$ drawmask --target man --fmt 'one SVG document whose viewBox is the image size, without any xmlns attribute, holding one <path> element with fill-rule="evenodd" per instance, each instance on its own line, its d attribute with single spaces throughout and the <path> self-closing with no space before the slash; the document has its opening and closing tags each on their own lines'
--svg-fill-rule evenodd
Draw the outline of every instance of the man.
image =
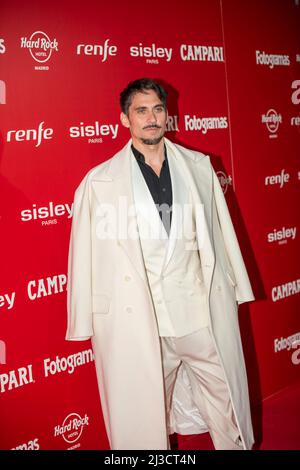
<svg viewBox="0 0 300 470">
<path fill-rule="evenodd" d="M 216 449 L 251 449 L 253 441 L 246 374 L 238 323 L 237 303 L 253 300 L 253 294 L 223 194 L 208 157 L 174 144 L 164 137 L 167 119 L 166 92 L 156 81 L 142 78 L 130 83 L 121 94 L 121 123 L 130 130 L 131 138 L 124 148 L 110 159 L 91 170 L 76 189 L 69 257 L 68 300 L 68 340 L 92 340 L 102 409 L 111 449 L 168 449 L 170 433 L 192 434 L 209 431 Z"/>
</svg>

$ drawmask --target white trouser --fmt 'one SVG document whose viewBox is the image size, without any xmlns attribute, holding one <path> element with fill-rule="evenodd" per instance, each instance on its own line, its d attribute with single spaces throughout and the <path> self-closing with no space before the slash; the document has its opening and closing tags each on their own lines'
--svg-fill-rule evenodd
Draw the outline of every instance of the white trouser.
<svg viewBox="0 0 300 470">
<path fill-rule="evenodd" d="M 216 450 L 242 450 L 242 446 L 236 443 L 240 443 L 239 434 L 223 370 L 220 364 L 216 350 L 214 346 L 209 327 L 198 330 L 191 334 L 181 337 L 161 337 L 162 354 L 165 386 L 167 413 L 167 419 L 169 420 L 173 392 L 177 374 L 180 364 L 185 367 L 190 383 L 192 391 L 192 397 L 202 416 L 209 430 L 214 446 Z"/>
</svg>

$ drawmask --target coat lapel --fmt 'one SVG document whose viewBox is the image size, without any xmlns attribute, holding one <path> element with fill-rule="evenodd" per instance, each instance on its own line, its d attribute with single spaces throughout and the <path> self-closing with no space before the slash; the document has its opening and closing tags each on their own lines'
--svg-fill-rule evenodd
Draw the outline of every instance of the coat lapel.
<svg viewBox="0 0 300 470">
<path fill-rule="evenodd" d="M 144 264 L 140 240 L 138 234 L 137 216 L 134 204 L 131 169 L 131 138 L 127 145 L 111 159 L 107 167 L 106 171 L 94 176 L 93 179 L 93 186 L 99 203 L 112 204 L 116 211 L 116 218 L 118 221 L 122 220 L 126 230 L 117 230 L 117 243 L 124 249 L 133 265 L 144 282 L 148 282 Z"/>
</svg>

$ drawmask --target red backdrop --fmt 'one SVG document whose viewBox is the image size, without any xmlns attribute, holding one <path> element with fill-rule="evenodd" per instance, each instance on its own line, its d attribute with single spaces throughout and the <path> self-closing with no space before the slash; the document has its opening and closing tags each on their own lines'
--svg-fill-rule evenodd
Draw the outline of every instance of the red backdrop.
<svg viewBox="0 0 300 470">
<path fill-rule="evenodd" d="M 299 158 L 300 48 L 298 30 L 300 11 L 297 1 L 179 0 L 144 4 L 136 0 L 130 2 L 66 1 L 62 2 L 3 0 L 0 7 L 0 237 L 0 413 L 1 425 L 0 448 L 81 449 L 107 449 L 108 445 L 102 419 L 90 342 L 65 342 L 67 259 L 74 190 L 89 169 L 112 156 L 129 139 L 128 131 L 119 124 L 118 94 L 130 80 L 144 76 L 160 79 L 169 91 L 169 137 L 176 142 L 210 155 L 225 192 L 254 289 L 257 301 L 249 306 L 241 306 L 239 316 L 247 366 L 252 404 L 258 404 L 265 398 L 299 379 L 300 346 L 299 293 Z"/>
</svg>

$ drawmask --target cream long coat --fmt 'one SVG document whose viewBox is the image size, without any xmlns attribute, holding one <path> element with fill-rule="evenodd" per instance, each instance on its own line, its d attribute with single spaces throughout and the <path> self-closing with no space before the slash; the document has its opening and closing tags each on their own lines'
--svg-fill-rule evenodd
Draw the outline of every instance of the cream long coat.
<svg viewBox="0 0 300 470">
<path fill-rule="evenodd" d="M 84 178 L 75 193 L 73 218 L 69 254 L 68 279 L 68 321 L 67 340 L 81 340 L 92 339 L 102 409 L 111 449 L 167 449 L 169 445 L 166 424 L 161 353 L 156 318 L 144 264 L 139 237 L 127 237 L 122 234 L 104 239 L 101 231 L 108 219 L 107 231 L 114 216 L 110 213 L 112 206 L 118 220 L 124 220 L 129 209 L 130 233 L 137 233 L 137 223 L 134 211 L 130 161 L 131 139 L 125 147 L 112 158 L 92 169 Z M 174 157 L 188 179 L 187 183 L 191 190 L 194 204 L 204 207 L 205 220 L 201 219 L 201 227 L 197 225 L 197 233 L 202 241 L 199 251 L 210 308 L 210 323 L 215 343 L 228 385 L 244 448 L 251 449 L 253 442 L 253 437 L 250 413 L 247 380 L 239 329 L 237 310 L 237 303 L 254 300 L 250 284 L 223 193 L 208 157 L 175 144 L 165 139 L 169 159 Z M 183 380 L 179 389 L 186 415 L 186 422 L 191 421 L 189 387 Z M 203 432 L 203 426 L 197 429 L 197 418 L 189 429 L 191 433 Z M 178 380 L 182 380 L 184 374 L 179 374 Z"/>
</svg>

